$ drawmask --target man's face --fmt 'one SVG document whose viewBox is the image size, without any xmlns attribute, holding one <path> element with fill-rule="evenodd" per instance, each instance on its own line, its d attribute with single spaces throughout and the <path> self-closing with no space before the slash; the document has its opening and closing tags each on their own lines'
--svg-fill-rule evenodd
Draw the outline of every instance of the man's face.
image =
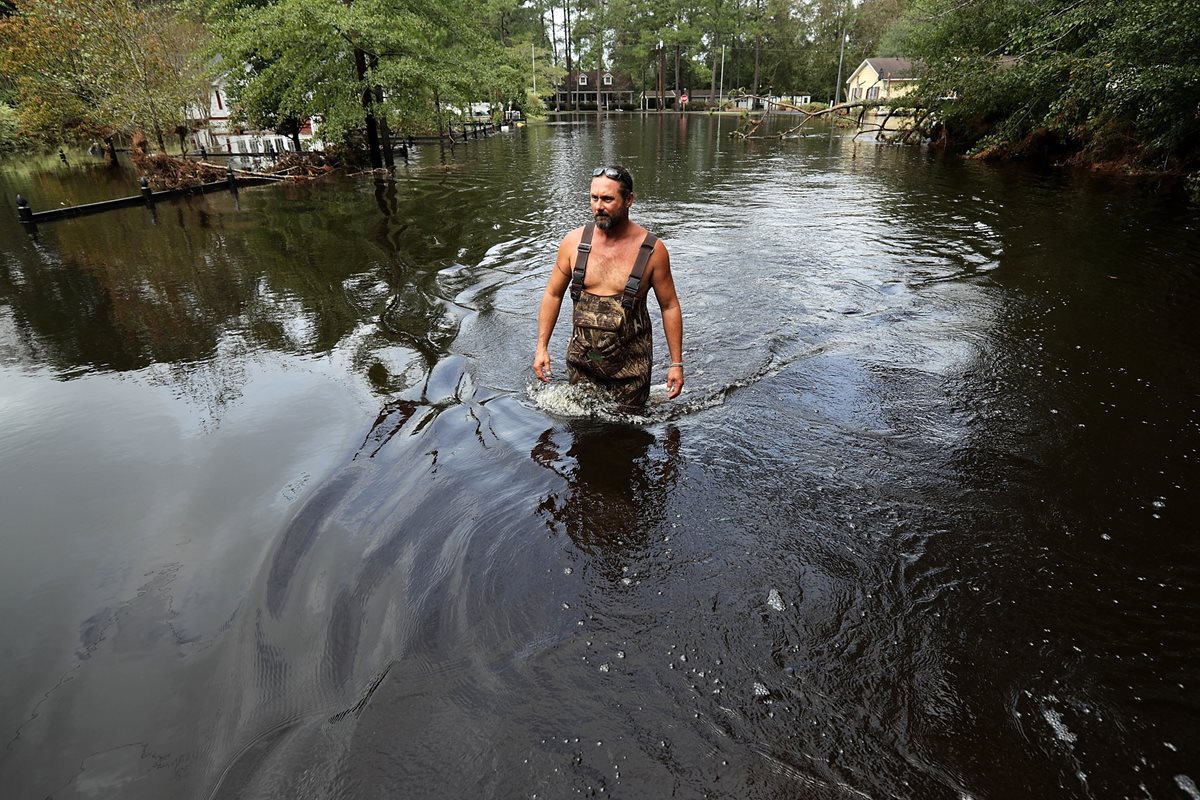
<svg viewBox="0 0 1200 800">
<path fill-rule="evenodd" d="M 618 181 L 601 176 L 592 179 L 590 192 L 591 202 L 591 210 L 597 227 L 603 230 L 607 230 L 627 219 L 629 208 L 633 200 L 632 192 L 627 198 L 622 196 L 622 184 Z"/>
</svg>

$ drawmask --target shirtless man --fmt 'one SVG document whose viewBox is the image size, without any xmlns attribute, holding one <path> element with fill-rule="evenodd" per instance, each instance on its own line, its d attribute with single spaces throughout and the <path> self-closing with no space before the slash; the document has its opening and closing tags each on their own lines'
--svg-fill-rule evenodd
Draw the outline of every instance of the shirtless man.
<svg viewBox="0 0 1200 800">
<path fill-rule="evenodd" d="M 590 382 L 608 389 L 618 402 L 618 410 L 629 414 L 641 411 L 648 399 L 652 358 L 652 332 L 646 301 L 647 293 L 652 287 L 658 302 L 671 361 L 667 376 L 668 398 L 678 397 L 684 384 L 682 356 L 682 316 L 670 270 L 669 255 L 663 244 L 628 217 L 634 199 L 632 174 L 618 165 L 594 169 L 590 189 L 593 223 L 569 232 L 560 243 L 556 263 L 541 301 L 538 324 L 538 340 L 532 369 L 542 382 L 550 382 L 549 341 L 558 317 L 564 295 L 570 287 L 574 303 L 572 336 L 566 357 L 570 383 Z"/>
</svg>

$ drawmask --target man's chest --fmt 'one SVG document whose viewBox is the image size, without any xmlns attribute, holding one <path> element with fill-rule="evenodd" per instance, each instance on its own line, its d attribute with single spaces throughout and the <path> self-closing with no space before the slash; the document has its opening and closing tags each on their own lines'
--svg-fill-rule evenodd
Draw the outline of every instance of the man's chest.
<svg viewBox="0 0 1200 800">
<path fill-rule="evenodd" d="M 636 245 L 632 247 L 623 246 L 601 249 L 594 246 L 588 258 L 585 280 L 585 288 L 596 294 L 617 294 L 623 290 L 636 259 L 637 249 Z"/>
</svg>

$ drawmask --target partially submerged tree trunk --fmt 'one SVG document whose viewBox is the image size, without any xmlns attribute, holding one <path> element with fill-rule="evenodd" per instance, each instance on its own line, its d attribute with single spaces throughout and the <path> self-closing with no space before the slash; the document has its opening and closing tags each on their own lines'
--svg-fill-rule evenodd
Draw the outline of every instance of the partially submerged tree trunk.
<svg viewBox="0 0 1200 800">
<path fill-rule="evenodd" d="M 380 149 L 376 118 L 373 110 L 372 93 L 366 82 L 367 63 L 365 51 L 358 47 L 354 47 L 354 53 L 355 65 L 358 78 L 362 85 L 361 101 L 364 110 L 368 148 L 372 167 L 377 169 L 383 166 Z"/>
<path fill-rule="evenodd" d="M 682 110 L 682 106 L 679 101 L 681 89 L 681 79 L 680 62 L 681 46 L 678 42 L 675 47 L 674 60 L 674 69 L 675 73 L 674 80 L 674 87 L 676 94 L 677 110 Z"/>
<path fill-rule="evenodd" d="M 439 93 L 436 88 L 434 91 L 435 113 L 437 121 L 439 139 L 444 135 L 443 121 Z"/>
<path fill-rule="evenodd" d="M 570 4 L 569 0 L 564 0 L 564 29 L 565 35 L 564 44 L 567 74 L 568 98 L 568 106 L 573 110 L 578 110 L 578 103 L 574 83 L 571 77 L 572 64 L 571 33 Z"/>
<path fill-rule="evenodd" d="M 709 101 L 710 107 L 716 100 L 718 96 L 717 86 L 718 74 L 718 65 L 719 33 L 714 35 L 712 53 L 712 61 L 713 63 L 711 75 Z"/>
<path fill-rule="evenodd" d="M 394 167 L 394 156 L 391 143 L 390 131 L 387 121 L 387 114 L 384 105 L 384 96 L 381 84 L 375 84 L 374 91 L 374 98 L 377 107 L 383 111 L 379 119 L 379 131 L 380 145 L 384 162 L 388 168 Z M 373 71 L 378 65 L 378 55 L 371 55 L 370 64 Z"/>
</svg>

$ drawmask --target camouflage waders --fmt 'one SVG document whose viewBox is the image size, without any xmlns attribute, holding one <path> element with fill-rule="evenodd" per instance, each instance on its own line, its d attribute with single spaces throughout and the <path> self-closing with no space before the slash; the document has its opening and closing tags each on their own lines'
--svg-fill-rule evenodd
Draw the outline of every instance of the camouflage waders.
<svg viewBox="0 0 1200 800">
<path fill-rule="evenodd" d="M 653 352 L 652 329 L 641 279 L 658 238 L 648 233 L 642 244 L 623 293 L 617 296 L 599 296 L 582 291 L 594 225 L 587 224 L 580 243 L 570 289 L 574 303 L 572 336 L 566 355 L 570 383 L 587 382 L 601 386 L 613 395 L 622 413 L 638 412 L 643 408 L 649 396 Z"/>
</svg>

